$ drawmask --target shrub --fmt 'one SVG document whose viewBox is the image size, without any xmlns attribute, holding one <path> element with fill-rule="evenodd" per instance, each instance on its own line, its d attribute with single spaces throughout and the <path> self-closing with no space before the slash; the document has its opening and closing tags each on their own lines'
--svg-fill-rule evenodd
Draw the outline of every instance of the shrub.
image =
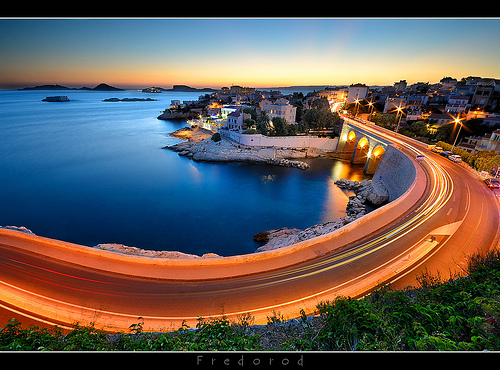
<svg viewBox="0 0 500 370">
<path fill-rule="evenodd" d="M 222 139 L 220 133 L 214 133 L 211 138 L 212 141 L 217 142 L 221 141 Z"/>
</svg>

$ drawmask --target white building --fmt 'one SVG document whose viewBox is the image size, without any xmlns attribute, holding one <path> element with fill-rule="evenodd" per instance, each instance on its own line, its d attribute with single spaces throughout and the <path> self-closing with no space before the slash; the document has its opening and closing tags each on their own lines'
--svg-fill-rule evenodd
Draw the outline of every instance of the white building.
<svg viewBox="0 0 500 370">
<path fill-rule="evenodd" d="M 347 104 L 353 103 L 357 100 L 365 99 L 368 93 L 368 86 L 358 83 L 349 86 L 348 91 L 347 100 Z"/>
<path fill-rule="evenodd" d="M 278 99 L 273 103 L 268 100 L 261 100 L 260 105 L 261 111 L 265 111 L 268 117 L 271 118 L 278 117 L 286 119 L 287 123 L 291 124 L 295 124 L 296 116 L 296 107 L 289 104 L 288 100 L 284 99 Z"/>
<path fill-rule="evenodd" d="M 463 138 L 461 142 L 457 147 L 472 153 L 485 150 L 491 151 L 495 151 L 495 153 L 500 154 L 500 130 L 496 130 L 491 133 L 489 133 L 482 137 L 476 137 L 472 136 Z"/>
<path fill-rule="evenodd" d="M 470 108 L 469 100 L 469 96 L 458 95 L 454 95 L 449 98 L 447 105 L 446 103 L 445 111 L 450 113 L 454 113 L 456 114 L 464 112 Z"/>
<path fill-rule="evenodd" d="M 393 96 L 391 95 L 392 96 L 387 96 L 386 101 L 384 107 L 384 113 L 391 113 L 395 110 L 399 108 L 404 108 L 406 105 L 406 97 L 402 97 L 398 95 Z"/>
<path fill-rule="evenodd" d="M 243 114 L 238 111 L 235 111 L 227 115 L 227 128 L 230 130 L 242 130 L 244 118 L 243 120 Z"/>
</svg>

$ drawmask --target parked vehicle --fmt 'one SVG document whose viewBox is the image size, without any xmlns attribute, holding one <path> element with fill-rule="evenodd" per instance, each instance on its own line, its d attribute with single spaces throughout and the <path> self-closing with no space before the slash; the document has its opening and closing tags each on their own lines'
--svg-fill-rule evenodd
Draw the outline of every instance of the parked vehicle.
<svg viewBox="0 0 500 370">
<path fill-rule="evenodd" d="M 457 163 L 462 161 L 461 156 L 459 155 L 452 155 L 448 156 L 448 158 L 449 159 L 454 162 L 458 162 Z"/>
<path fill-rule="evenodd" d="M 441 153 L 443 150 L 443 148 L 438 146 L 435 146 L 435 147 L 431 149 L 431 151 L 437 153 Z"/>
<path fill-rule="evenodd" d="M 500 188 L 500 181 L 497 179 L 488 178 L 488 179 L 483 180 L 490 189 L 495 188 Z"/>
<path fill-rule="evenodd" d="M 451 155 L 454 154 L 450 151 L 441 151 L 443 152 L 438 153 L 442 156 L 447 158 Z"/>
</svg>

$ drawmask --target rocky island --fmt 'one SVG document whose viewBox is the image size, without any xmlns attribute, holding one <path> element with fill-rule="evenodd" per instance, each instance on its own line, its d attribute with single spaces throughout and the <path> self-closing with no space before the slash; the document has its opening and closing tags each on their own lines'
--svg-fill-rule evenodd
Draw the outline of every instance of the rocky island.
<svg viewBox="0 0 500 370">
<path fill-rule="evenodd" d="M 49 96 L 51 97 L 47 97 L 43 99 L 42 100 L 42 101 L 51 102 L 68 102 L 71 100 L 66 96 Z"/>
<path fill-rule="evenodd" d="M 117 98 L 107 98 L 109 99 L 104 99 L 101 101 L 106 102 L 134 102 L 153 101 L 157 101 L 157 99 L 147 98 L 125 98 L 121 99 Z"/>
<path fill-rule="evenodd" d="M 249 147 L 244 147 L 227 139 L 221 138 L 213 141 L 214 132 L 196 126 L 179 129 L 170 135 L 187 141 L 170 146 L 165 146 L 164 149 L 170 149 L 178 152 L 180 156 L 185 156 L 195 161 L 220 162 L 231 162 L 254 163 L 267 164 L 306 169 L 310 166 L 306 163 L 301 161 L 286 159 L 290 157 L 297 158 L 295 150 L 286 150 L 282 151 L 271 149 L 265 149 Z"/>
</svg>

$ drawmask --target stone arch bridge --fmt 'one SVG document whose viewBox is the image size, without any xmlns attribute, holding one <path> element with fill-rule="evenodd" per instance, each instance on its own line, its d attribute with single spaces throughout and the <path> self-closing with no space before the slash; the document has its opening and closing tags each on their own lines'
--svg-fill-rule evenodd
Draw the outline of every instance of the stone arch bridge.
<svg viewBox="0 0 500 370">
<path fill-rule="evenodd" d="M 375 173 L 387 149 L 392 143 L 360 127 L 360 123 L 349 118 L 343 116 L 343 124 L 339 139 L 335 153 L 345 159 L 349 159 L 352 164 L 364 164 L 364 173 L 372 175 Z"/>
</svg>

